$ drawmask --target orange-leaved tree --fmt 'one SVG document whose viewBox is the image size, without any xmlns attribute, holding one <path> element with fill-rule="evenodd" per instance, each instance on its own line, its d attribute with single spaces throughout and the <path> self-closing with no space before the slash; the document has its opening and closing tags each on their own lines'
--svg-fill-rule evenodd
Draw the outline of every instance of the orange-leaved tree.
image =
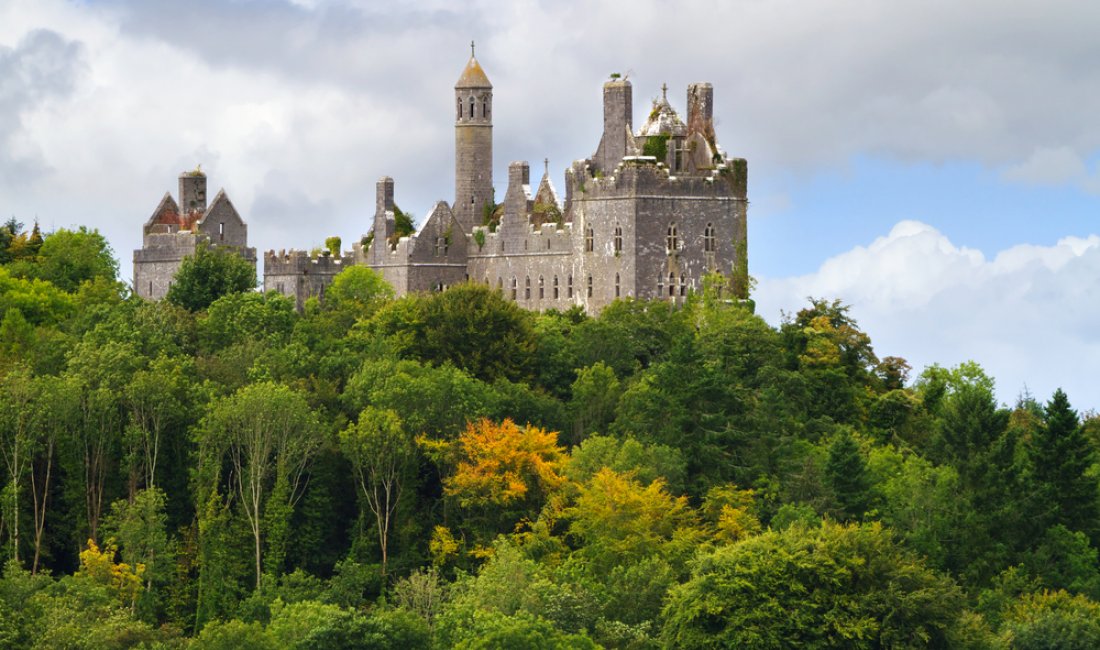
<svg viewBox="0 0 1100 650">
<path fill-rule="evenodd" d="M 546 496 L 564 483 L 561 471 L 564 458 L 563 449 L 558 446 L 558 433 L 533 426 L 519 427 L 510 418 L 496 424 L 486 418 L 468 424 L 454 444 L 455 470 L 445 481 L 445 492 L 473 516 L 493 520 L 482 522 L 494 530 L 500 524 L 514 524 L 521 519 L 533 516 Z M 489 535 L 502 531 L 488 530 Z"/>
</svg>

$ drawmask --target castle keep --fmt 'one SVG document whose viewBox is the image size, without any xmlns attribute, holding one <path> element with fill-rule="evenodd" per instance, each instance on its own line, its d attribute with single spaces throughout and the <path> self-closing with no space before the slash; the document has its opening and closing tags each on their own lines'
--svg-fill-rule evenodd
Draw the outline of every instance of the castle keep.
<svg viewBox="0 0 1100 650">
<path fill-rule="evenodd" d="M 375 210 L 369 233 L 347 253 L 267 252 L 264 257 L 264 288 L 294 297 L 299 309 L 310 296 L 319 296 L 344 267 L 363 264 L 381 273 L 398 294 L 439 290 L 467 280 L 486 284 L 527 309 L 568 308 L 577 304 L 593 314 L 617 298 L 660 299 L 678 303 L 700 288 L 705 275 L 718 272 L 730 280 L 734 295 L 746 295 L 747 165 L 745 159 L 728 157 L 717 144 L 713 120 L 713 89 L 708 82 L 688 85 L 686 122 L 671 106 L 665 87 L 639 129 L 634 129 L 632 83 L 615 75 L 603 85 L 603 132 L 594 154 L 567 167 L 561 196 L 550 179 L 548 163 L 535 187 L 528 162 L 511 162 L 502 203 L 495 205 L 492 166 L 493 87 L 473 53 L 454 88 L 455 128 L 455 194 L 453 202 L 437 201 L 416 234 L 397 236 L 394 179 L 385 176 L 377 182 Z M 139 294 L 159 299 L 190 241 L 152 239 L 150 234 L 179 236 L 184 230 L 213 240 L 211 228 L 229 228 L 231 244 L 248 254 L 240 215 L 210 218 L 219 202 L 193 221 L 183 217 L 168 195 L 146 226 L 145 248 L 135 252 L 135 287 Z M 181 176 L 181 202 L 189 203 L 185 182 Z"/>
<path fill-rule="evenodd" d="M 208 208 L 206 196 L 207 178 L 200 169 L 179 175 L 179 204 L 174 200 L 170 193 L 166 193 L 143 228 L 143 248 L 134 251 L 133 287 L 136 294 L 146 299 L 159 300 L 165 296 L 184 258 L 193 254 L 201 243 L 231 248 L 255 266 L 256 262 L 256 249 L 247 247 L 247 226 L 224 191 L 220 190 Z"/>
</svg>

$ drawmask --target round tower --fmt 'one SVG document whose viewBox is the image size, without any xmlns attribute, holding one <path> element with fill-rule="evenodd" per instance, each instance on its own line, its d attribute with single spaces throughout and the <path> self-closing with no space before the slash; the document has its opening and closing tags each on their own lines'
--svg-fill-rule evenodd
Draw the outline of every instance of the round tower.
<svg viewBox="0 0 1100 650">
<path fill-rule="evenodd" d="M 493 198 L 492 165 L 492 85 L 474 55 L 473 46 L 471 41 L 471 56 L 455 87 L 456 125 L 455 142 L 455 200 L 452 208 L 456 218 L 467 233 L 473 226 L 482 224 L 486 205 L 491 205 Z"/>
</svg>

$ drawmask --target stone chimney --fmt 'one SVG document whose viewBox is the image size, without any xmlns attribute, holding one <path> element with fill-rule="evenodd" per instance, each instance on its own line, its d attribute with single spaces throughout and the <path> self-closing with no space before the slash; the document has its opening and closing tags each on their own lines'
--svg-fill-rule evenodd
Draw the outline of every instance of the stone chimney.
<svg viewBox="0 0 1100 650">
<path fill-rule="evenodd" d="M 630 81 L 623 79 L 613 79 L 603 84 L 604 127 L 603 134 L 594 161 L 599 169 L 605 172 L 609 172 L 614 169 L 624 156 L 628 154 L 628 139 L 632 139 L 632 87 Z"/>
<path fill-rule="evenodd" d="M 529 164 L 525 161 L 514 161 L 509 164 L 508 173 L 508 186 L 505 198 L 505 214 L 509 216 L 517 215 L 521 218 L 526 218 L 530 191 L 524 187 L 530 185 L 530 171 Z"/>
<path fill-rule="evenodd" d="M 696 133 L 702 134 L 712 143 L 714 138 L 713 115 L 713 86 L 709 83 L 693 83 L 688 86 L 687 99 L 687 125 L 689 134 Z"/>
<path fill-rule="evenodd" d="M 393 211 L 394 207 L 394 181 L 391 177 L 385 176 L 378 180 L 376 184 L 376 215 L 384 214 L 387 211 Z"/>
</svg>

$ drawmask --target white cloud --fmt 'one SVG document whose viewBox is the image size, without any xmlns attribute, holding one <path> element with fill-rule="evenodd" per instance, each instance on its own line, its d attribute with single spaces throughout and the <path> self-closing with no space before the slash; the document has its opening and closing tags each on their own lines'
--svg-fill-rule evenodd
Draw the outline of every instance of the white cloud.
<svg viewBox="0 0 1100 650">
<path fill-rule="evenodd" d="M 175 2 L 8 0 L 0 4 L 0 218 L 41 219 L 45 228 L 87 223 L 107 234 L 127 276 L 131 251 L 140 244 L 140 226 L 180 172 L 202 162 L 214 187 L 225 187 L 250 224 L 251 242 L 261 249 L 317 246 L 330 234 L 352 242 L 369 227 L 376 178 L 392 175 L 401 207 L 419 216 L 454 190 L 451 91 L 472 39 L 495 88 L 496 195 L 503 196 L 507 161 L 549 159 L 557 181 L 570 161 L 593 153 L 601 130 L 600 84 L 611 71 L 627 72 L 634 82 L 635 114 L 641 115 L 664 81 L 681 110 L 688 82 L 713 81 L 718 136 L 726 151 L 749 158 L 754 178 L 805 177 L 863 155 L 922 162 L 976 160 L 1014 182 L 1075 185 L 1100 192 L 1100 175 L 1086 169 L 1100 149 L 1100 40 L 1094 38 L 1100 4 L 1081 1 L 1005 4 L 994 0 L 806 3 L 637 0 L 633 4 L 561 2 L 418 2 L 384 6 L 364 0 L 295 0 L 249 3 L 197 0 L 182 13 Z M 825 263 L 814 276 L 762 283 L 762 307 L 797 309 L 804 295 L 836 295 L 851 301 L 884 354 L 898 353 L 920 363 L 976 358 L 993 370 L 1010 394 L 1026 381 L 1047 393 L 1062 375 L 1093 391 L 1077 368 L 1099 360 L 1087 334 L 1096 317 L 1097 246 L 1093 238 L 1011 249 L 990 260 L 915 222 L 902 222 L 889 235 Z M 770 197 L 751 194 L 761 214 L 787 211 L 791 189 L 772 185 Z"/>
<path fill-rule="evenodd" d="M 920 222 L 904 221 L 866 247 L 860 246 L 826 261 L 817 272 L 795 278 L 762 278 L 755 296 L 760 314 L 774 324 L 779 322 L 781 309 L 791 314 L 806 304 L 805 297 L 838 298 L 851 306 L 851 312 L 871 338 L 879 355 L 903 356 L 918 370 L 930 364 L 953 365 L 969 359 L 979 362 L 996 380 L 1000 399 L 1010 404 L 1025 386 L 1036 396 L 1046 400 L 1058 386 L 1064 388 L 1077 408 L 1100 408 L 1100 387 L 1095 370 L 1100 367 L 1100 338 L 1095 327 L 1100 321 L 1100 236 L 1067 237 L 1050 246 L 1022 245 L 1003 250 L 990 261 L 978 251 L 955 245 L 936 229 Z"/>
</svg>

